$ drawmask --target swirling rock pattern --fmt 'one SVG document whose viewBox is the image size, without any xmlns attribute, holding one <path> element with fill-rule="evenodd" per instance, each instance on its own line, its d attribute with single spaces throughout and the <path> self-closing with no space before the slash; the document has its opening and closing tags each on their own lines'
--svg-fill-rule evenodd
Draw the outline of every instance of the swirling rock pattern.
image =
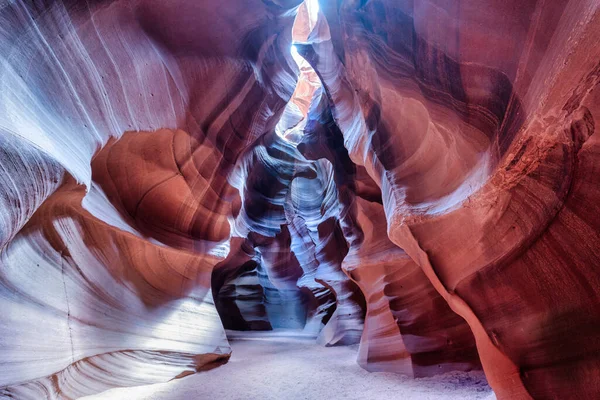
<svg viewBox="0 0 600 400">
<path fill-rule="evenodd" d="M 594 133 L 600 113 L 600 47 L 600 5 L 594 0 L 563 1 L 362 1 L 238 0 L 217 5 L 210 2 L 138 0 L 134 1 L 12 0 L 0 4 L 0 323 L 0 398 L 71 399 L 116 387 L 165 381 L 219 365 L 231 354 L 224 328 L 241 330 L 302 329 L 324 345 L 360 343 L 357 363 L 369 371 L 392 371 L 416 377 L 482 367 L 499 399 L 600 398 L 600 289 L 598 244 L 600 240 L 599 138 Z"/>
<path fill-rule="evenodd" d="M 549 5 L 544 2 L 494 4 L 374 1 L 357 4 L 344 2 L 323 4 L 332 36 L 331 41 L 314 44 L 304 52 L 329 92 L 334 116 L 352 160 L 363 167 L 381 189 L 389 236 L 422 270 L 451 308 L 467 321 L 474 335 L 485 372 L 499 398 L 594 398 L 598 396 L 596 342 L 591 337 L 599 332 L 588 323 L 597 316 L 597 257 L 589 251 L 591 243 L 597 243 L 598 230 L 591 216 L 594 170 L 589 164 L 598 138 L 593 135 L 597 116 L 597 48 L 591 44 L 599 35 L 598 3 L 581 1 Z"/>
<path fill-rule="evenodd" d="M 1 337 L 0 398 L 75 398 L 114 387 L 164 381 L 209 367 L 227 359 L 230 349 L 210 291 L 214 266 L 225 260 L 230 248 L 230 224 L 240 196 L 228 180 L 241 153 L 268 130 L 272 132 L 295 87 L 297 67 L 289 52 L 295 5 L 243 1 L 220 7 L 182 1 L 177 4 L 152 1 L 121 2 L 13 1 L 0 5 L 1 32 L 0 115 L 2 170 L 0 244 L 0 284 L 2 295 Z"/>
</svg>

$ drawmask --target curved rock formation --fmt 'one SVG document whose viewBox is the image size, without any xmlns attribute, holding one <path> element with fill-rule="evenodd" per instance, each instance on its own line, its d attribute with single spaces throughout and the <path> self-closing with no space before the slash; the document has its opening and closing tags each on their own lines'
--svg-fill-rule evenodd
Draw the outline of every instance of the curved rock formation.
<svg viewBox="0 0 600 400">
<path fill-rule="evenodd" d="M 389 237 L 416 262 L 451 308 L 466 320 L 474 333 L 484 370 L 499 398 L 547 398 L 596 397 L 599 389 L 593 377 L 599 370 L 592 337 L 598 332 L 588 322 L 595 317 L 598 289 L 595 274 L 599 259 L 587 247 L 599 239 L 593 218 L 585 217 L 592 206 L 593 168 L 586 167 L 596 143 L 594 134 L 598 75 L 597 52 L 592 43 L 599 36 L 598 3 L 581 1 L 551 6 L 543 2 L 483 4 L 450 2 L 446 4 L 376 1 L 363 4 L 324 5 L 333 40 L 314 45 L 304 53 L 320 76 L 332 100 L 333 115 L 344 136 L 344 143 L 353 161 L 363 166 L 381 189 Z"/>
<path fill-rule="evenodd" d="M 595 0 L 547 1 L 363 1 L 239 0 L 217 5 L 210 2 L 139 0 L 134 1 L 16 0 L 0 3 L 0 309 L 0 398 L 71 399 L 116 387 L 165 381 L 216 366 L 228 359 L 230 352 L 225 330 L 299 329 L 324 345 L 360 344 L 357 363 L 369 371 L 391 371 L 417 377 L 482 367 L 499 399 L 592 399 L 600 396 L 599 318 L 600 298 L 598 142 L 595 127 L 600 114 L 600 47 L 600 5 Z"/>
<path fill-rule="evenodd" d="M 265 132 L 273 130 L 295 87 L 297 68 L 289 52 L 295 4 L 280 5 L 244 1 L 221 7 L 184 1 L 168 5 L 158 1 L 111 2 L 50 1 L 34 3 L 17 1 L 0 5 L 2 66 L 0 73 L 0 128 L 2 132 L 2 220 L 0 229 L 2 310 L 9 310 L 0 317 L 1 342 L 0 394 L 9 398 L 74 398 L 115 387 L 162 381 L 204 369 L 230 352 L 211 294 L 211 270 L 228 255 L 230 240 L 230 223 L 238 194 L 227 181 L 240 154 Z"/>
</svg>

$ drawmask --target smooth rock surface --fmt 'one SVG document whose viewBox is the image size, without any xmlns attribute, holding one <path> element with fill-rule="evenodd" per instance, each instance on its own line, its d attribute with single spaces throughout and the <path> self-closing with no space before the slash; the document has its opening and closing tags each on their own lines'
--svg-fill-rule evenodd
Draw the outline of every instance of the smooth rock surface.
<svg viewBox="0 0 600 400">
<path fill-rule="evenodd" d="M 410 377 L 471 376 L 481 367 L 498 399 L 600 399 L 600 140 L 595 130 L 600 114 L 600 3 L 596 0 L 467 0 L 275 1 L 237 0 L 215 4 L 209 1 L 9 0 L 0 5 L 0 398 L 73 399 L 113 388 L 162 382 L 215 367 L 228 360 L 231 350 L 225 330 L 298 329 L 322 346 L 359 345 L 355 360 L 366 370 L 400 373 Z M 368 375 L 353 364 L 345 378 L 335 370 L 355 355 L 347 348 L 326 349 L 334 356 L 307 365 L 305 354 L 327 354 L 323 348 L 269 343 L 261 350 L 288 348 L 304 368 L 356 391 L 352 376 L 361 376 L 376 396 L 392 397 L 387 381 L 414 385 L 398 375 Z M 291 361 L 257 359 L 256 370 L 225 367 L 174 383 L 209 380 L 215 395 L 225 380 L 260 376 L 260 367 L 273 368 L 283 380 Z M 259 357 L 261 340 L 239 346 L 244 365 Z M 317 390 L 302 380 L 304 396 L 335 395 L 334 386 Z"/>
</svg>

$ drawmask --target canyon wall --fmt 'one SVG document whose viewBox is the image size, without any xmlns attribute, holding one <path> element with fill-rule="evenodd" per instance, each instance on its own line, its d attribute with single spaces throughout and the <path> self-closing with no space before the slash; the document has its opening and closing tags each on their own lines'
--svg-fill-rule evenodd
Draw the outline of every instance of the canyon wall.
<svg viewBox="0 0 600 400">
<path fill-rule="evenodd" d="M 12 0 L 0 4 L 0 331 L 0 398 L 71 399 L 116 387 L 167 381 L 226 363 L 230 353 L 225 330 L 295 329 L 325 346 L 359 344 L 357 363 L 369 371 L 391 371 L 419 378 L 449 371 L 482 368 L 499 399 L 592 399 L 600 396 L 600 281 L 599 138 L 593 133 L 600 114 L 600 14 L 597 0 L 534 1 L 361 1 L 239 0 L 225 3 L 145 0 L 132 1 Z"/>
</svg>

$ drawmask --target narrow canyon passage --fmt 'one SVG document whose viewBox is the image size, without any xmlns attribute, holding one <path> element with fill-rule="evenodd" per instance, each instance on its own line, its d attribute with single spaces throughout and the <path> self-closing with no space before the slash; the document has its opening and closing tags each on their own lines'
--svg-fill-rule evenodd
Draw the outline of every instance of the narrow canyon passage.
<svg viewBox="0 0 600 400">
<path fill-rule="evenodd" d="M 218 3 L 208 0 L 0 0 L 0 399 L 32 400 L 221 398 L 226 399 L 403 399 L 596 400 L 600 395 L 600 141 L 594 130 L 600 117 L 600 1 L 594 0 L 229 0 Z"/>
</svg>

